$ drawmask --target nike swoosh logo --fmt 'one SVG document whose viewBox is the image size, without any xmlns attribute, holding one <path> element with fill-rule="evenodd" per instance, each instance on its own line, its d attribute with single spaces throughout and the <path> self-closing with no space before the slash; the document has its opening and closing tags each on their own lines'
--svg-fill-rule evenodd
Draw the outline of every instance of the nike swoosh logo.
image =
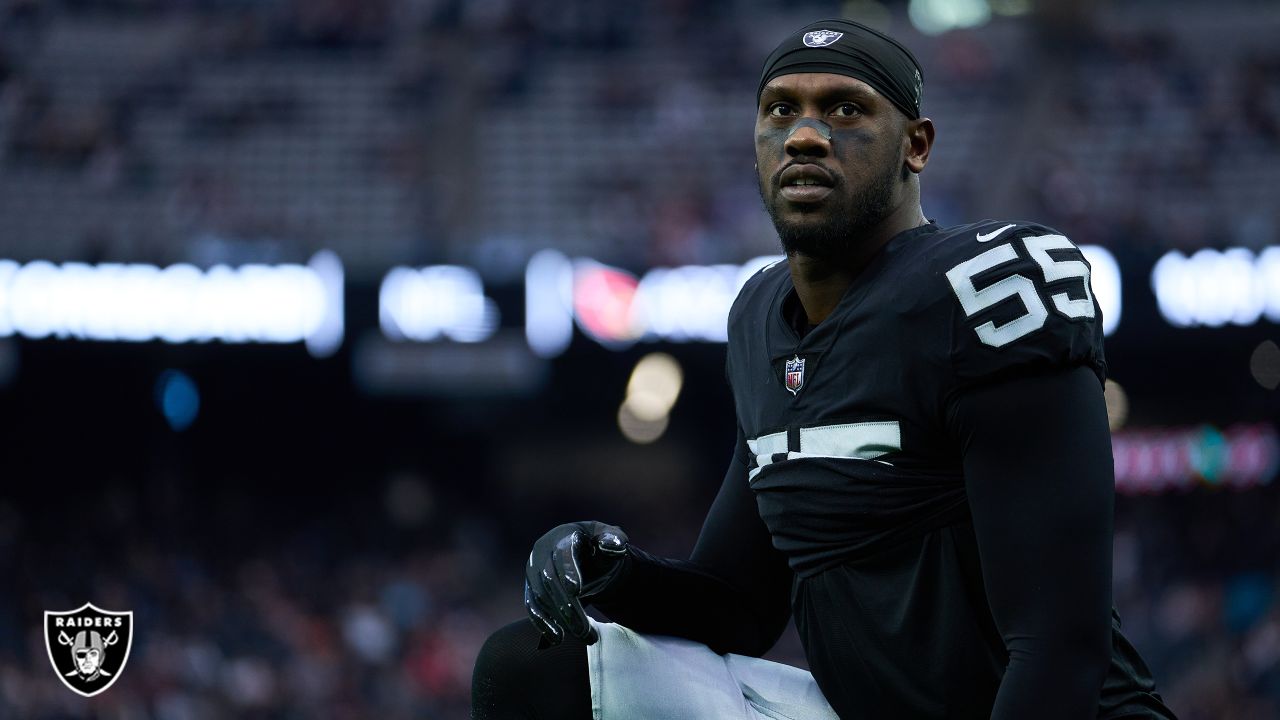
<svg viewBox="0 0 1280 720">
<path fill-rule="evenodd" d="M 1014 223 L 1005 225 L 1005 226 L 986 234 L 980 233 L 976 234 L 976 240 L 979 242 L 988 242 L 992 240 L 1009 229 L 1015 227 Z"/>
</svg>

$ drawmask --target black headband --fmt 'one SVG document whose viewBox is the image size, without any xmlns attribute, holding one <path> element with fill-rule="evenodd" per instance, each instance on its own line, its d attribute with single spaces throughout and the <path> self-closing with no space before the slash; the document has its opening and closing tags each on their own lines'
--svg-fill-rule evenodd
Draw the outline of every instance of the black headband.
<svg viewBox="0 0 1280 720">
<path fill-rule="evenodd" d="M 911 52 L 897 41 L 880 32 L 856 22 L 838 19 L 829 19 L 812 23 L 789 36 L 771 53 L 765 62 L 757 93 L 757 104 L 766 84 L 778 76 L 795 73 L 820 72 L 840 74 L 862 80 L 880 93 L 912 119 L 919 118 L 923 79 L 920 66 Z"/>
</svg>

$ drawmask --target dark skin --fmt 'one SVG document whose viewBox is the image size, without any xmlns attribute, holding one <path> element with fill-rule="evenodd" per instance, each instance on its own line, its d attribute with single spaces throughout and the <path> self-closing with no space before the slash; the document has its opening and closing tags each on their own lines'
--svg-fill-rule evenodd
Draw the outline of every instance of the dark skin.
<svg viewBox="0 0 1280 720">
<path fill-rule="evenodd" d="M 829 316 L 851 283 L 887 241 L 899 233 L 926 223 L 920 204 L 919 174 L 927 163 L 934 138 L 933 122 L 927 118 L 911 119 L 868 84 L 857 79 L 832 73 L 796 73 L 773 78 L 762 91 L 755 127 L 756 163 L 762 198 L 782 238 L 797 295 L 810 323 L 816 325 Z"/>
</svg>

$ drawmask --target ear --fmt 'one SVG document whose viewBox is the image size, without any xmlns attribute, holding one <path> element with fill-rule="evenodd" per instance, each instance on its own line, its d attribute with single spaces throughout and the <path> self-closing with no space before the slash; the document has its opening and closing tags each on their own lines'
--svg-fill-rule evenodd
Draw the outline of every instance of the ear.
<svg viewBox="0 0 1280 720">
<path fill-rule="evenodd" d="M 925 116 L 914 120 L 908 120 L 903 139 L 905 163 L 907 168 L 913 173 L 918 174 L 922 172 L 928 161 L 935 135 L 935 131 L 932 121 Z"/>
</svg>

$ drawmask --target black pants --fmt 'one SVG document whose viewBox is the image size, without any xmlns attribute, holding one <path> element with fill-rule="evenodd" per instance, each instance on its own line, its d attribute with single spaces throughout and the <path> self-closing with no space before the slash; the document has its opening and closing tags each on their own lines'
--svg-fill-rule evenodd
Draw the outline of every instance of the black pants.
<svg viewBox="0 0 1280 720">
<path fill-rule="evenodd" d="M 482 648 L 477 658 L 472 680 L 472 720 L 591 720 L 590 687 L 585 644 L 573 638 L 566 638 L 560 646 L 539 649 L 540 635 L 528 620 L 522 620 L 503 627 L 491 635 Z"/>
</svg>

